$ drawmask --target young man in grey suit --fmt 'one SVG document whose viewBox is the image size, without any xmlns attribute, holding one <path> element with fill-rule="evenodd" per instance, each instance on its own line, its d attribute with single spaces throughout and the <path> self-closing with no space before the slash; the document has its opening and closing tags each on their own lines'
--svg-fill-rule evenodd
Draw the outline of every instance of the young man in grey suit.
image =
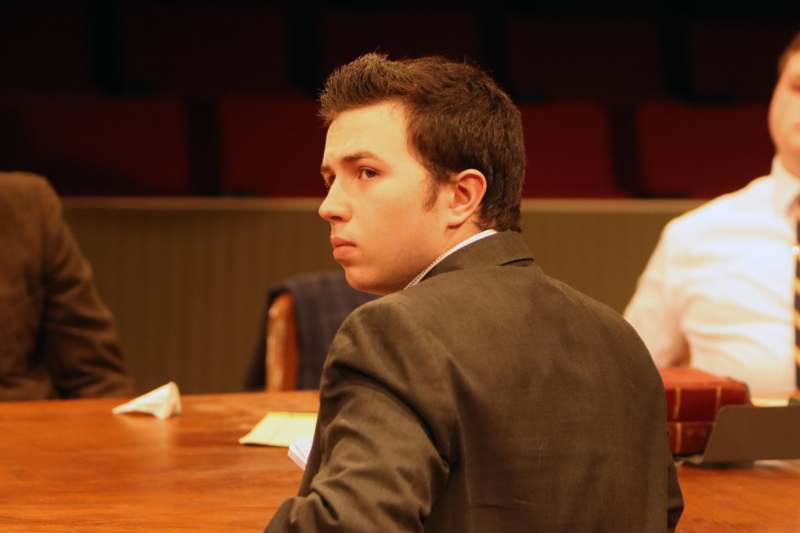
<svg viewBox="0 0 800 533">
<path fill-rule="evenodd" d="M 330 224 L 333 253 L 353 288 L 385 296 L 358 309 L 347 318 L 337 334 L 323 370 L 320 409 L 313 447 L 298 496 L 285 502 L 265 530 L 269 532 L 373 532 L 664 531 L 675 527 L 683 505 L 667 442 L 664 393 L 658 373 L 638 336 L 617 313 L 541 273 L 519 233 L 520 194 L 525 164 L 520 114 L 508 97 L 486 74 L 468 65 L 432 58 L 395 61 L 370 53 L 341 68 L 329 78 L 320 101 L 328 129 L 321 171 L 329 192 L 318 212 Z"/>
</svg>

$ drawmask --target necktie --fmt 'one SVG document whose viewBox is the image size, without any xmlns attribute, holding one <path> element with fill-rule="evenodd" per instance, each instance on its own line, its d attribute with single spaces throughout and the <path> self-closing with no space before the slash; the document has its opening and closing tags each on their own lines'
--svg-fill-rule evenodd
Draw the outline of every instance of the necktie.
<svg viewBox="0 0 800 533">
<path fill-rule="evenodd" d="M 797 388 L 800 389 L 800 218 L 796 223 L 796 240 L 794 249 L 795 261 L 794 299 L 794 319 L 795 341 L 795 362 L 796 384 Z"/>
</svg>

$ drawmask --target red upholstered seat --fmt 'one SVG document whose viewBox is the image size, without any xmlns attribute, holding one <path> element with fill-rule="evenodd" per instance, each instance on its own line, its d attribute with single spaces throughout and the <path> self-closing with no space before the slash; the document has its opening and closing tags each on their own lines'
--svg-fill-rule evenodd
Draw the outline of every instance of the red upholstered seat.
<svg viewBox="0 0 800 533">
<path fill-rule="evenodd" d="M 83 94 L 42 94 L 10 95 L 0 96 L 0 118 L 7 142 L 0 149 L 0 165 L 4 169 L 30 170 L 45 174 L 62 194 L 121 194 L 164 195 L 185 194 L 189 193 L 189 168 L 186 125 L 183 103 L 173 98 L 120 98 Z"/>
<path fill-rule="evenodd" d="M 318 105 L 313 99 L 297 97 L 243 96 L 228 96 L 220 100 L 218 110 L 223 190 L 228 193 L 251 194 L 282 197 L 303 196 L 322 196 L 326 193 L 319 172 L 324 144 L 324 131 L 322 121 L 317 117 Z"/>
<path fill-rule="evenodd" d="M 773 151 L 767 128 L 767 104 L 752 104 L 733 106 L 692 106 L 680 103 L 662 101 L 643 104 L 637 111 L 638 138 L 643 190 L 649 193 L 661 196 L 711 197 L 737 189 L 754 178 L 769 172 Z"/>
<path fill-rule="evenodd" d="M 608 122 L 602 106 L 590 103 L 556 103 L 539 105 L 521 105 L 527 157 L 527 174 L 523 195 L 529 197 L 611 197 L 628 196 L 616 183 L 613 169 Z"/>
</svg>

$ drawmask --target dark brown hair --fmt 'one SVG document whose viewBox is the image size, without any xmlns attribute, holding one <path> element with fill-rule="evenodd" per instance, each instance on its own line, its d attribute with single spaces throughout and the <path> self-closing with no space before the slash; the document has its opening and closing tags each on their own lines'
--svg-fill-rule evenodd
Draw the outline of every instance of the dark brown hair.
<svg viewBox="0 0 800 533">
<path fill-rule="evenodd" d="M 800 30 L 794 36 L 786 48 L 782 53 L 778 61 L 778 76 L 780 77 L 788 62 L 790 57 L 795 53 L 800 51 Z"/>
<path fill-rule="evenodd" d="M 320 97 L 321 115 L 328 126 L 341 112 L 394 99 L 402 104 L 408 118 L 407 135 L 412 151 L 416 153 L 422 165 L 430 172 L 435 184 L 446 182 L 453 174 L 472 167 L 483 173 L 487 181 L 487 189 L 480 208 L 480 225 L 482 229 L 493 227 L 497 229 L 520 231 L 520 199 L 525 170 L 525 155 L 520 113 L 511 100 L 486 73 L 473 66 L 436 57 L 401 60 L 390 60 L 385 56 L 373 53 L 362 56 L 336 70 L 328 79 Z"/>
</svg>

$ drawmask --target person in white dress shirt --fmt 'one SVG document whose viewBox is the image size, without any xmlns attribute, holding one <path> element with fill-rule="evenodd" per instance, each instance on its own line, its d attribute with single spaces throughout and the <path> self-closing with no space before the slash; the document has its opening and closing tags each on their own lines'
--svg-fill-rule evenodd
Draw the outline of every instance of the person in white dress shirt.
<svg viewBox="0 0 800 533">
<path fill-rule="evenodd" d="M 769 129 L 776 151 L 770 174 L 756 179 L 740 190 L 720 197 L 669 222 L 638 284 L 637 289 L 624 315 L 642 337 L 659 367 L 689 364 L 699 369 L 747 382 L 754 397 L 785 398 L 796 392 L 794 313 L 794 285 L 797 238 L 798 196 L 800 192 L 800 31 L 780 57 L 779 78 L 774 90 L 769 111 Z"/>
</svg>

